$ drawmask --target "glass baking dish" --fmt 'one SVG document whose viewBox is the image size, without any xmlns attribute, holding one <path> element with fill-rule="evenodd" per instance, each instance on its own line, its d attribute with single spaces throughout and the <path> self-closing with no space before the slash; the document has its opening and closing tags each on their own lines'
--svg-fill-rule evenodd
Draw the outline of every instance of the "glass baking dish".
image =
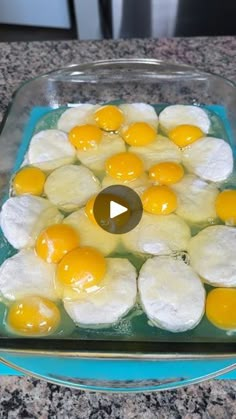
<svg viewBox="0 0 236 419">
<path fill-rule="evenodd" d="M 39 122 L 35 116 L 35 109 L 41 109 L 40 115 L 44 115 L 44 124 L 47 123 L 47 111 L 80 103 L 97 103 L 144 102 L 154 104 L 192 104 L 205 106 L 215 110 L 220 109 L 220 114 L 224 120 L 233 151 L 236 145 L 236 87 L 231 81 L 219 76 L 205 73 L 189 66 L 167 63 L 158 60 L 144 59 L 109 60 L 80 65 L 73 65 L 46 74 L 24 83 L 16 92 L 3 121 L 0 140 L 0 195 L 1 203 L 5 199 L 10 177 L 14 167 L 19 167 L 20 161 L 26 150 L 26 144 L 21 140 L 29 135 Z M 0 352 L 6 360 L 6 353 L 16 355 L 60 357 L 74 359 L 91 358 L 95 359 L 144 360 L 180 360 L 227 359 L 227 367 L 231 366 L 233 357 L 236 357 L 236 334 L 229 334 L 212 327 L 205 318 L 196 329 L 183 333 L 174 334 L 149 326 L 145 314 L 131 315 L 120 325 L 107 329 L 91 329 L 71 330 L 68 334 L 55 336 L 51 338 L 17 338 L 0 334 Z M 12 252 L 1 238 L 0 246 L 0 264 Z"/>
</svg>

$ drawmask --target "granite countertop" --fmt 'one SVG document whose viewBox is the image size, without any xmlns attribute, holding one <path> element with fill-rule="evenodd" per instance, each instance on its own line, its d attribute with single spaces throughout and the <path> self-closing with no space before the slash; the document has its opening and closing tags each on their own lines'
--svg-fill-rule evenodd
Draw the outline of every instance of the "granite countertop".
<svg viewBox="0 0 236 419">
<path fill-rule="evenodd" d="M 232 419 L 236 417 L 236 381 L 217 380 L 176 390 L 149 394 L 125 395 L 87 393 L 76 390 L 61 387 L 31 378 L 21 377 L 1 376 L 0 381 L 0 418 L 38 418 L 42 419 L 51 418 L 84 418 L 99 419 L 114 418 L 118 419 L 141 418 L 149 419 L 160 418 L 187 418 L 191 419 L 206 418 Z M 190 64 L 206 71 L 214 72 L 236 81 L 236 37 L 221 37 L 203 38 L 164 39 L 158 40 L 130 40 L 81 42 L 75 41 L 19 43 L 0 43 L 0 121 L 15 89 L 25 80 L 48 71 L 74 63 L 88 62 L 97 59 L 105 59 L 131 57 L 144 57 L 162 59 L 169 61 Z"/>
</svg>

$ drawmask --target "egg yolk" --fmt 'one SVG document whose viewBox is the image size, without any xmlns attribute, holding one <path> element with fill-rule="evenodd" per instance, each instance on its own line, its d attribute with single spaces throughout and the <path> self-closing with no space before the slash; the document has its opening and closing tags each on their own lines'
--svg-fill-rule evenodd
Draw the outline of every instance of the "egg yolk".
<svg viewBox="0 0 236 419">
<path fill-rule="evenodd" d="M 66 286 L 71 286 L 72 288 L 76 288 L 81 291 L 88 290 L 92 287 L 99 285 L 104 276 L 106 272 L 106 261 L 103 255 L 97 250 L 90 247 L 82 247 L 71 251 L 71 252 L 64 256 L 64 257 L 60 262 L 57 268 L 57 278 L 60 284 Z"/>
<path fill-rule="evenodd" d="M 16 195 L 29 194 L 35 195 L 38 196 L 42 195 L 44 189 L 44 185 L 46 180 L 46 175 L 39 168 L 31 167 L 26 167 L 22 169 L 15 175 L 15 176 L 13 180 L 13 188 Z"/>
<path fill-rule="evenodd" d="M 217 327 L 222 329 L 229 330 L 236 330 L 236 289 L 224 288 L 216 288 L 209 292 L 206 302 L 206 315 L 209 321 Z"/>
<path fill-rule="evenodd" d="M 236 225 L 236 190 L 226 190 L 222 192 L 217 196 L 215 205 L 216 207 L 216 212 L 219 218 L 227 224 L 230 225 Z"/>
<path fill-rule="evenodd" d="M 7 316 L 6 320 L 8 325 L 10 329 L 16 333 L 23 335 L 36 336 L 44 336 L 48 335 L 52 333 L 56 330 L 59 325 L 60 321 L 60 312 L 57 306 L 51 301 L 45 298 L 40 297 L 36 296 L 30 296 L 14 302 L 10 307 Z"/>
<path fill-rule="evenodd" d="M 95 120 L 99 127 L 104 130 L 107 131 L 117 131 L 120 127 L 122 124 L 124 120 L 124 116 L 122 111 L 117 107 L 113 105 L 107 105 L 98 109 L 95 113 Z"/>
<path fill-rule="evenodd" d="M 111 176 L 112 178 L 117 179 L 123 181 L 131 181 L 136 179 L 143 173 L 144 169 L 142 161 L 139 157 L 132 153 L 127 152 L 123 152 L 112 156 L 112 157 L 108 158 L 105 164 L 107 174 Z"/>
<path fill-rule="evenodd" d="M 184 175 L 184 171 L 182 166 L 179 164 L 172 162 L 165 162 L 157 164 L 150 168 L 149 173 L 149 177 L 151 181 L 157 182 L 160 184 L 165 185 L 174 184 L 178 182 L 182 179 Z"/>
<path fill-rule="evenodd" d="M 85 212 L 87 216 L 90 220 L 91 221 L 95 224 L 97 224 L 96 219 L 95 219 L 93 210 L 96 197 L 95 195 L 94 197 L 90 198 L 87 202 L 85 208 Z"/>
<path fill-rule="evenodd" d="M 165 186 L 150 186 L 142 195 L 142 202 L 144 210 L 150 213 L 158 215 L 166 215 L 171 213 L 175 211 L 177 207 L 177 198 L 175 194 L 169 187 Z"/>
<path fill-rule="evenodd" d="M 153 142 L 156 138 L 157 134 L 154 128 L 148 124 L 144 122 L 138 122 L 131 125 L 123 132 L 122 136 L 126 143 L 132 146 L 144 146 L 149 144 Z"/>
<path fill-rule="evenodd" d="M 69 252 L 79 246 L 79 238 L 78 234 L 71 226 L 64 224 L 56 224 L 48 227 L 40 233 L 37 239 L 35 248 L 37 255 L 49 263 L 57 263 Z"/>
<path fill-rule="evenodd" d="M 89 124 L 84 124 L 86 125 L 79 125 L 72 128 L 68 134 L 70 143 L 75 146 L 76 149 L 85 151 L 96 147 L 101 141 L 103 136 L 102 132 L 97 126 Z"/>
<path fill-rule="evenodd" d="M 180 125 L 172 129 L 169 133 L 169 137 L 177 146 L 181 147 L 185 147 L 199 139 L 204 136 L 204 134 L 201 129 L 196 126 L 190 125 Z"/>
</svg>

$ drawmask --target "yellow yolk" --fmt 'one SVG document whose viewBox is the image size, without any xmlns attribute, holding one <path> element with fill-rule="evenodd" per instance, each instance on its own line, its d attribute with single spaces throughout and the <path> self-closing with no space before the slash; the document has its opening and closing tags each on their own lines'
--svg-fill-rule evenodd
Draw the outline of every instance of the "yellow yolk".
<svg viewBox="0 0 236 419">
<path fill-rule="evenodd" d="M 143 173 L 144 169 L 143 164 L 140 158 L 134 154 L 128 152 L 125 152 L 114 155 L 107 160 L 105 165 L 107 174 L 111 176 L 112 178 L 117 179 L 123 181 L 131 181 L 136 179 Z"/>
<path fill-rule="evenodd" d="M 177 206 L 177 198 L 175 194 L 171 189 L 166 186 L 150 186 L 142 195 L 142 201 L 144 210 L 150 213 L 158 215 L 166 215 L 171 213 L 176 210 Z"/>
<path fill-rule="evenodd" d="M 144 122 L 136 122 L 131 125 L 124 131 L 122 136 L 126 143 L 132 146 L 144 146 L 149 144 L 153 142 L 156 138 L 157 134 L 154 128 L 148 124 Z"/>
<path fill-rule="evenodd" d="M 93 210 L 94 204 L 96 197 L 97 196 L 90 198 L 87 202 L 85 208 L 85 212 L 87 216 L 90 220 L 91 221 L 95 224 L 97 224 L 96 219 L 95 219 Z"/>
<path fill-rule="evenodd" d="M 85 151 L 95 147 L 101 142 L 102 138 L 103 135 L 101 130 L 97 127 L 94 125 L 86 124 L 84 125 L 79 125 L 72 128 L 68 135 L 69 137 L 69 142 L 77 148 L 75 149 L 83 150 Z"/>
<path fill-rule="evenodd" d="M 236 190 L 225 190 L 218 195 L 216 199 L 216 212 L 219 218 L 226 223 L 230 225 L 236 225 Z"/>
<path fill-rule="evenodd" d="M 160 184 L 165 185 L 174 184 L 178 182 L 182 179 L 184 175 L 184 171 L 182 166 L 179 164 L 172 162 L 164 162 L 154 165 L 149 171 L 149 177 L 151 181 L 157 182 Z"/>
<path fill-rule="evenodd" d="M 60 284 L 65 286 L 69 286 L 73 288 L 76 288 L 81 291 L 86 290 L 92 287 L 99 285 L 104 276 L 106 272 L 106 261 L 103 255 L 97 250 L 90 247 L 82 247 L 74 250 L 67 254 L 60 262 L 57 269 L 57 278 Z"/>
<path fill-rule="evenodd" d="M 122 124 L 124 120 L 123 112 L 117 107 L 113 105 L 107 105 L 98 109 L 95 113 L 95 120 L 99 127 L 104 130 L 107 131 L 117 131 L 120 127 Z"/>
<path fill-rule="evenodd" d="M 209 292 L 206 302 L 206 315 L 209 321 L 217 327 L 222 329 L 229 330 L 236 330 L 236 289 L 224 288 L 216 288 Z"/>
<path fill-rule="evenodd" d="M 16 195 L 29 194 L 35 195 L 38 196 L 42 195 L 44 189 L 44 185 L 46 180 L 46 176 L 43 172 L 43 171 L 38 168 L 32 167 L 28 167 L 21 169 L 15 176 L 13 180 L 13 188 Z"/>
<path fill-rule="evenodd" d="M 8 325 L 11 330 L 17 333 L 22 335 L 37 336 L 44 336 L 48 335 L 52 333 L 56 330 L 59 325 L 60 321 L 60 312 L 57 306 L 51 301 L 45 298 L 34 296 L 30 296 L 17 301 L 12 304 L 9 309 L 6 320 Z"/>
<path fill-rule="evenodd" d="M 64 224 L 56 224 L 48 227 L 41 232 L 37 239 L 35 248 L 37 255 L 49 263 L 57 263 L 69 252 L 79 246 L 79 238 L 78 234 L 71 226 Z"/>
<path fill-rule="evenodd" d="M 204 136 L 204 134 L 201 129 L 196 126 L 192 125 L 180 125 L 172 129 L 169 133 L 169 137 L 177 146 L 181 147 L 185 147 L 191 144 L 197 140 Z"/>
</svg>

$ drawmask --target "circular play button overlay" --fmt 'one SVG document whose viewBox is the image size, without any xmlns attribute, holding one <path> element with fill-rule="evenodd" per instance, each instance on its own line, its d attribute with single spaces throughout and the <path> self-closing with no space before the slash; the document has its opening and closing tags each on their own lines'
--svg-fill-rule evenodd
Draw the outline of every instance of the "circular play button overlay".
<svg viewBox="0 0 236 419">
<path fill-rule="evenodd" d="M 135 191 L 128 187 L 120 185 L 114 185 L 102 190 L 95 199 L 93 210 L 94 216 L 98 225 L 106 231 L 113 234 L 124 234 L 135 228 L 141 219 L 143 210 L 142 203 L 139 196 Z"/>
</svg>

